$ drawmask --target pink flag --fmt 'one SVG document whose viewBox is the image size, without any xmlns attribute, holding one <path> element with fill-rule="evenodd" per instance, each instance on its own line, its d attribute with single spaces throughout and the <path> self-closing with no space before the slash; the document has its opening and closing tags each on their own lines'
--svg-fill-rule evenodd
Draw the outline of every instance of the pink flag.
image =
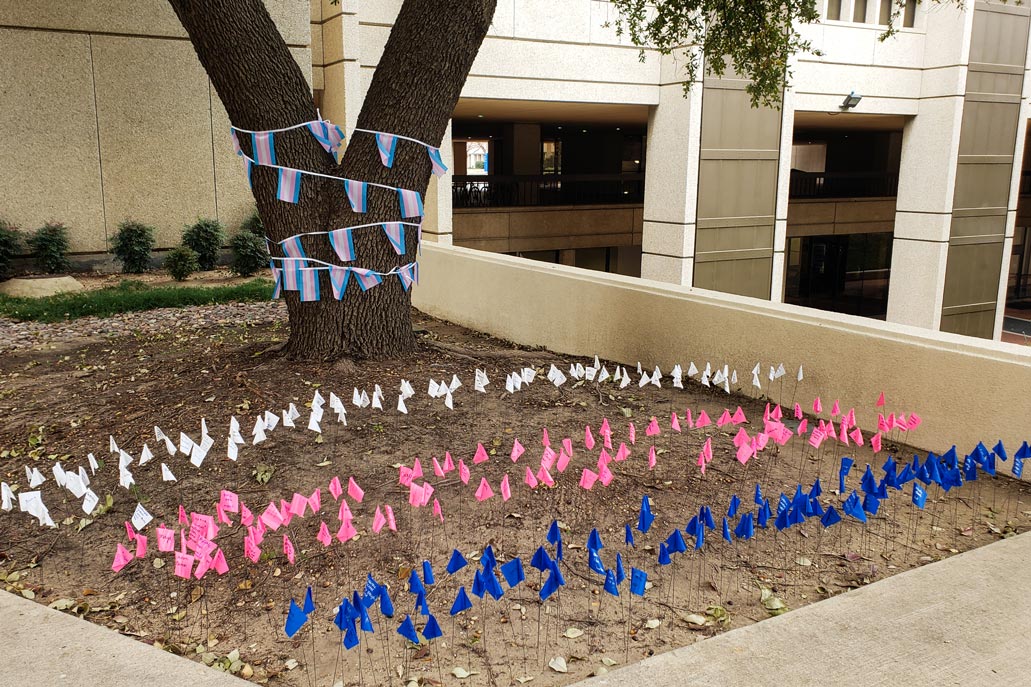
<svg viewBox="0 0 1031 687">
<path fill-rule="evenodd" d="M 819 397 L 815 397 L 813 404 L 813 412 L 816 414 L 820 414 L 822 411 L 822 404 Z"/>
<path fill-rule="evenodd" d="M 700 410 L 697 419 L 695 423 L 695 428 L 702 428 L 710 425 L 711 421 L 705 410 Z"/>
<path fill-rule="evenodd" d="M 845 424 L 842 421 L 839 425 L 839 441 L 843 443 L 847 446 L 849 445 L 849 438 Z"/>
<path fill-rule="evenodd" d="M 883 391 L 881 391 L 878 398 L 876 402 L 876 407 L 883 407 L 885 404 L 885 396 Z"/>
<path fill-rule="evenodd" d="M 219 523 L 231 525 L 232 523 L 230 519 L 226 515 L 221 505 L 222 504 L 216 504 L 217 519 Z"/>
<path fill-rule="evenodd" d="M 144 558 L 147 552 L 148 538 L 146 535 L 139 534 L 136 539 L 136 545 L 135 558 Z"/>
<path fill-rule="evenodd" d="M 253 515 L 246 505 L 241 502 L 241 509 L 240 513 L 241 517 L 241 524 L 248 527 L 252 525 L 254 520 Z"/>
<path fill-rule="evenodd" d="M 754 448 L 756 452 L 764 449 L 768 443 L 769 439 L 770 438 L 768 434 L 761 432 L 755 438 Z"/>
<path fill-rule="evenodd" d="M 694 427 L 694 423 L 692 417 L 692 413 L 689 407 L 685 411 L 685 422 L 686 426 L 690 429 Z"/>
<path fill-rule="evenodd" d="M 292 566 L 295 562 L 295 548 L 292 542 L 287 535 L 283 535 L 283 551 Z"/>
<path fill-rule="evenodd" d="M 257 544 L 253 541 L 251 537 L 244 537 L 244 552 L 245 556 L 254 563 L 257 563 L 261 555 L 261 551 Z M 180 554 L 176 552 L 177 563 L 178 565 L 178 558 Z"/>
<path fill-rule="evenodd" d="M 458 465 L 459 477 L 463 484 L 468 484 L 470 477 L 470 472 L 468 468 L 464 463 L 464 462 L 461 458 Z"/>
<path fill-rule="evenodd" d="M 747 444 L 745 444 L 738 447 L 737 454 L 736 453 L 737 459 L 742 465 L 746 465 L 748 461 L 752 456 L 753 450 L 751 446 Z"/>
<path fill-rule="evenodd" d="M 439 520 L 443 523 L 444 519 L 439 501 L 436 499 L 434 499 L 433 504 L 433 512 L 434 516 L 439 518 Z"/>
<path fill-rule="evenodd" d="M 423 488 L 415 482 L 410 483 L 409 504 L 413 507 L 418 507 L 422 504 L 423 498 Z"/>
<path fill-rule="evenodd" d="M 732 423 L 732 417 L 728 410 L 724 409 L 723 413 L 720 416 L 717 421 L 717 427 L 721 428 L 726 425 Z"/>
<path fill-rule="evenodd" d="M 374 516 L 372 527 L 373 533 L 379 533 L 387 522 L 380 506 L 377 506 Z"/>
<path fill-rule="evenodd" d="M 837 438 L 837 434 L 834 427 L 832 419 L 831 421 L 828 421 L 825 427 L 825 431 L 828 437 L 833 438 L 831 439 Z"/>
<path fill-rule="evenodd" d="M 184 526 L 190 524 L 186 514 L 184 507 L 180 503 L 178 510 L 178 519 L 180 524 Z"/>
<path fill-rule="evenodd" d="M 316 539 L 326 547 L 330 546 L 332 542 L 332 536 L 325 522 L 324 521 L 320 523 L 320 528 Z"/>
<path fill-rule="evenodd" d="M 429 504 L 429 501 L 432 496 L 434 492 L 434 487 L 427 482 L 423 482 L 422 488 L 423 490 L 423 498 L 420 506 L 425 506 Z"/>
<path fill-rule="evenodd" d="M 511 492 L 508 473 L 503 478 L 500 485 L 500 489 L 503 500 L 507 502 L 511 497 Z"/>
<path fill-rule="evenodd" d="M 273 531 L 277 530 L 283 523 L 283 517 L 273 502 L 269 504 L 269 505 L 259 518 L 267 527 Z"/>
<path fill-rule="evenodd" d="M 598 480 L 606 487 L 613 481 L 614 475 L 609 468 L 607 464 L 604 464 L 599 470 L 598 476 Z"/>
<path fill-rule="evenodd" d="M 194 577 L 198 580 L 204 578 L 203 577 L 210 568 L 213 561 L 208 555 L 198 555 L 194 557 L 197 562 L 197 567 L 194 573 Z"/>
<path fill-rule="evenodd" d="M 857 427 L 851 431 L 850 436 L 853 442 L 860 446 L 864 444 L 863 437 L 861 430 Z"/>
<path fill-rule="evenodd" d="M 673 431 L 680 432 L 682 431 L 679 421 L 679 417 L 674 410 L 671 414 L 671 428 Z"/>
<path fill-rule="evenodd" d="M 562 440 L 562 448 L 566 454 L 572 457 L 574 451 L 571 439 L 567 437 Z"/>
<path fill-rule="evenodd" d="M 809 444 L 815 448 L 819 448 L 825 438 L 824 433 L 818 429 L 816 429 L 810 434 Z"/>
<path fill-rule="evenodd" d="M 896 425 L 896 418 L 894 413 L 890 413 L 886 419 L 886 423 L 887 431 L 894 429 Z"/>
<path fill-rule="evenodd" d="M 220 576 L 228 573 L 229 569 L 225 556 L 222 550 L 218 549 L 213 560 L 212 566 Z"/>
<path fill-rule="evenodd" d="M 607 419 L 608 418 L 604 418 L 600 426 L 599 434 L 603 436 L 611 436 L 612 432 L 610 425 Z"/>
<path fill-rule="evenodd" d="M 494 495 L 494 493 L 486 479 L 487 478 L 481 478 L 481 482 L 475 493 L 476 500 L 481 502 L 490 498 Z"/>
<path fill-rule="evenodd" d="M 162 552 L 170 552 L 174 550 L 174 537 L 175 529 L 167 528 L 162 524 L 156 529 L 157 542 L 158 550 Z"/>
<path fill-rule="evenodd" d="M 747 419 L 741 407 L 739 405 L 736 410 L 732 416 L 732 421 L 735 425 L 747 422 Z M 775 412 L 777 412 L 775 419 L 780 419 L 779 410 L 779 405 Z"/>
<path fill-rule="evenodd" d="M 349 478 L 347 493 L 349 497 L 361 504 L 364 496 L 364 492 L 355 481 L 353 477 Z"/>
<path fill-rule="evenodd" d="M 416 456 L 412 471 L 412 475 L 414 479 L 421 479 L 424 475 L 420 460 Z"/>
<path fill-rule="evenodd" d="M 807 419 L 803 418 L 799 424 L 798 431 L 798 435 L 800 436 L 805 433 L 806 433 L 807 429 Z"/>
<path fill-rule="evenodd" d="M 599 470 L 602 465 L 608 465 L 613 459 L 611 455 L 603 448 L 601 452 L 597 463 L 599 467 Z"/>
<path fill-rule="evenodd" d="M 591 429 L 589 425 L 587 425 L 585 431 L 585 436 L 584 440 L 585 446 L 588 450 L 593 450 L 595 444 L 595 440 L 592 433 Z"/>
<path fill-rule="evenodd" d="M 193 556 L 187 553 L 179 552 L 175 552 L 175 559 L 174 574 L 178 577 L 185 579 L 189 579 L 191 575 L 194 560 Z"/>
<path fill-rule="evenodd" d="M 771 417 L 776 420 L 781 420 L 783 416 L 783 412 L 781 407 L 778 403 L 774 408 L 772 414 L 771 412 Z M 743 412 L 742 413 L 742 417 L 744 417 Z M 745 419 L 741 421 L 746 421 Z"/>
<path fill-rule="evenodd" d="M 342 523 L 335 536 L 340 543 L 345 543 L 357 535 L 357 531 L 353 524 L 351 518 L 347 518 Z M 385 523 L 385 519 L 377 507 L 376 515 L 381 519 L 377 527 L 375 519 L 373 526 L 374 531 L 378 533 Z"/>
<path fill-rule="evenodd" d="M 402 465 L 398 467 L 399 473 L 399 484 L 403 486 L 410 486 L 413 480 L 413 473 L 411 468 Z"/>
<path fill-rule="evenodd" d="M 396 531 L 397 529 L 394 513 L 392 507 L 389 505 L 385 505 L 384 509 L 386 516 L 388 528 L 392 531 Z"/>
<path fill-rule="evenodd" d="M 530 467 L 527 467 L 525 474 L 524 481 L 532 490 L 538 486 L 538 482 L 533 472 Z"/>
<path fill-rule="evenodd" d="M 403 218 L 418 216 L 423 215 L 423 203 L 421 195 L 416 191 L 405 189 L 397 189 L 401 213 Z"/>
<path fill-rule="evenodd" d="M 632 445 L 636 445 L 636 427 L 634 423 L 630 422 L 628 426 L 628 439 Z"/>
<path fill-rule="evenodd" d="M 280 501 L 279 512 L 282 517 L 282 526 L 288 526 L 294 515 L 290 505 L 286 501 L 281 499 Z"/>
<path fill-rule="evenodd" d="M 881 451 L 882 443 L 881 434 L 877 433 L 872 436 L 870 441 L 871 447 L 875 453 L 879 453 Z"/>
<path fill-rule="evenodd" d="M 547 487 L 554 487 L 555 483 L 549 471 L 543 467 L 538 471 L 537 476 L 540 482 L 544 483 Z"/>
<path fill-rule="evenodd" d="M 219 504 L 225 512 L 235 513 L 239 512 L 239 500 L 237 495 L 233 492 L 225 490 L 222 490 L 220 496 L 220 500 Z"/>
<path fill-rule="evenodd" d="M 801 408 L 800 404 L 796 403 L 794 409 L 794 418 L 801 420 L 803 417 L 803 412 Z"/>
<path fill-rule="evenodd" d="M 734 445 L 739 448 L 743 445 L 747 444 L 750 439 L 750 435 L 748 433 L 744 428 L 740 428 L 738 433 L 735 436 L 733 440 Z"/>
<path fill-rule="evenodd" d="M 909 419 L 907 425 L 909 430 L 913 430 L 920 426 L 922 422 L 922 418 L 914 412 L 910 414 Z"/>
<path fill-rule="evenodd" d="M 550 447 L 550 443 L 551 445 L 548 429 L 545 427 L 542 434 L 542 445 L 546 447 Z"/>
<path fill-rule="evenodd" d="M 124 524 L 128 539 L 130 542 L 134 541 L 136 535 L 131 523 L 129 521 L 125 521 Z"/>
<path fill-rule="evenodd" d="M 512 462 L 516 462 L 519 458 L 526 450 L 516 437 L 510 455 Z"/>
<path fill-rule="evenodd" d="M 579 484 L 580 487 L 586 490 L 591 490 L 591 489 L 598 478 L 598 474 L 587 468 L 583 468 L 582 475 Z"/>
<path fill-rule="evenodd" d="M 904 413 L 900 413 L 895 419 L 895 426 L 899 429 L 903 431 L 908 431 L 909 427 L 908 421 Z"/>
<path fill-rule="evenodd" d="M 846 415 L 846 419 L 850 427 L 857 425 L 855 417 L 855 409 L 851 408 Z"/>
<path fill-rule="evenodd" d="M 453 460 L 449 451 L 446 451 L 445 455 L 445 459 L 443 467 L 445 473 L 455 470 L 455 466 Z"/>
<path fill-rule="evenodd" d="M 316 488 L 308 499 L 309 506 L 313 514 L 318 513 L 321 509 L 321 488 Z"/>
<path fill-rule="evenodd" d="M 484 447 L 482 443 L 478 443 L 476 451 L 473 460 L 474 464 L 479 464 L 485 462 L 489 460 L 489 456 Z"/>
<path fill-rule="evenodd" d="M 835 399 L 834 403 L 832 405 L 831 415 L 834 417 L 841 413 L 840 409 L 839 400 Z"/>
<path fill-rule="evenodd" d="M 650 422 L 646 428 L 646 436 L 655 436 L 661 433 L 657 420 L 658 419 L 653 416 Z"/>
<path fill-rule="evenodd" d="M 554 465 L 558 456 L 550 446 L 545 448 L 540 464 L 540 465 L 549 471 Z"/>
<path fill-rule="evenodd" d="M 556 467 L 560 473 L 563 473 L 566 469 L 570 460 L 570 456 L 565 453 L 564 448 L 559 454 Z"/>
<path fill-rule="evenodd" d="M 432 456 L 432 462 L 434 470 L 434 474 L 439 478 L 445 477 L 445 473 L 437 458 Z"/>
<path fill-rule="evenodd" d="M 338 511 L 338 520 L 341 521 L 352 518 L 353 516 L 346 499 L 342 499 L 339 506 Z"/>
<path fill-rule="evenodd" d="M 657 462 L 657 458 L 655 446 L 654 445 L 649 448 L 648 462 L 649 470 L 651 470 L 655 468 Z"/>
<path fill-rule="evenodd" d="M 305 511 L 308 505 L 308 500 L 306 496 L 295 492 L 290 503 L 290 511 L 294 516 L 303 517 Z"/>
</svg>

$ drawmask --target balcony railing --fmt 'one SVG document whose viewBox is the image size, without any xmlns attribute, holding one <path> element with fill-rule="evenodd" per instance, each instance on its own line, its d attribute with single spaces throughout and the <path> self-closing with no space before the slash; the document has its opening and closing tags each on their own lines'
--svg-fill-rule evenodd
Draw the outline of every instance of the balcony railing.
<svg viewBox="0 0 1031 687">
<path fill-rule="evenodd" d="M 644 188 L 644 173 L 629 174 L 586 175 L 513 175 L 507 176 L 481 175 L 453 176 L 453 208 L 466 208 L 513 207 L 609 204 L 638 204 L 643 202 Z"/>
<path fill-rule="evenodd" d="M 1019 191 L 1019 195 L 1023 196 L 1026 195 L 1031 195 L 1031 170 L 1022 170 L 1021 174 Z"/>
<path fill-rule="evenodd" d="M 898 174 L 886 172 L 858 172 L 814 173 L 792 170 L 790 180 L 789 197 L 793 199 L 814 198 L 850 198 L 893 197 L 897 196 L 898 186 Z"/>
</svg>

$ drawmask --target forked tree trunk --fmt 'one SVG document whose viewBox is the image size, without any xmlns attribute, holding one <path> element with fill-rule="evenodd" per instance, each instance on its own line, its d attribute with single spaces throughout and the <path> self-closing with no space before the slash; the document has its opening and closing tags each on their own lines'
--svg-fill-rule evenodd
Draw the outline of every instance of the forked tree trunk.
<svg viewBox="0 0 1031 687">
<path fill-rule="evenodd" d="M 438 145 L 493 16 L 497 0 L 405 0 L 389 37 L 358 118 L 357 127 L 402 135 Z M 234 126 L 251 130 L 277 129 L 317 119 L 309 87 L 261 0 L 168 0 L 183 25 Z M 408 353 L 414 345 L 410 314 L 410 295 L 395 276 L 386 277 L 382 284 L 363 293 L 352 277 L 342 301 L 333 299 L 327 271 L 319 271 L 321 300 L 302 304 L 296 292 L 285 292 L 291 328 L 286 353 L 300 359 L 388 357 Z M 370 186 L 367 213 L 352 213 L 341 182 L 304 175 L 298 205 L 277 200 L 277 170 L 256 167 L 253 173 L 253 193 L 268 236 L 275 242 L 299 233 L 323 231 L 360 224 L 401 220 L 397 193 Z M 432 169 L 424 147 L 399 139 L 392 169 L 383 168 L 372 134 L 354 133 L 339 166 L 304 129 L 275 136 L 277 162 L 285 166 L 425 192 Z M 398 257 L 381 231 L 361 230 L 354 232 L 355 266 L 385 272 L 416 259 L 416 231 L 406 231 L 407 254 Z M 340 264 L 325 235 L 302 238 L 306 255 L 331 263 Z M 250 154 L 249 140 L 241 136 L 241 148 Z M 274 244 L 273 255 L 282 255 Z"/>
</svg>

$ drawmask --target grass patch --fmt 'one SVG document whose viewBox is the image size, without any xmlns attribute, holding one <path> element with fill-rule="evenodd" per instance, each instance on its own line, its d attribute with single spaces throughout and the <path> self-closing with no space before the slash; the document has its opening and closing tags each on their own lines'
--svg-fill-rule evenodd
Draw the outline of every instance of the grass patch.
<svg viewBox="0 0 1031 687">
<path fill-rule="evenodd" d="M 273 284 L 268 279 L 256 279 L 242 284 L 210 287 L 168 286 L 150 286 L 137 280 L 124 280 L 117 286 L 96 290 L 62 294 L 41 298 L 28 298 L 0 296 L 0 315 L 20 321 L 34 321 L 48 323 L 65 321 L 90 316 L 105 317 L 120 313 L 199 305 L 270 300 Z"/>
</svg>

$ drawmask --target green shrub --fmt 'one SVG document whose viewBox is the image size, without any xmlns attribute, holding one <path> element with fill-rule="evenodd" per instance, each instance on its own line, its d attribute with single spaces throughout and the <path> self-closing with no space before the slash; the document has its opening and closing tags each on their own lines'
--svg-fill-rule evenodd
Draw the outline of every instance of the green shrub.
<svg viewBox="0 0 1031 687">
<path fill-rule="evenodd" d="M 112 241 L 112 251 L 118 260 L 122 262 L 122 272 L 128 274 L 140 274 L 148 270 L 155 241 L 153 228 L 144 224 L 130 220 L 126 220 L 119 225 L 118 232 Z"/>
<path fill-rule="evenodd" d="M 192 249 L 184 245 L 176 248 L 169 252 L 163 263 L 164 267 L 176 281 L 184 281 L 193 273 L 197 271 L 199 266 L 197 253 Z"/>
<path fill-rule="evenodd" d="M 18 254 L 21 242 L 20 233 L 15 225 L 0 220 L 0 280 L 7 279 L 10 275 L 10 267 L 13 260 Z"/>
<path fill-rule="evenodd" d="M 27 243 L 34 256 L 37 267 L 45 273 L 52 274 L 68 271 L 71 266 L 67 256 L 69 249 L 69 242 L 67 229 L 63 224 L 55 222 L 48 222 L 29 237 Z"/>
<path fill-rule="evenodd" d="M 222 224 L 216 220 L 206 219 L 201 219 L 184 231 L 183 238 L 183 245 L 193 250 L 196 254 L 200 270 L 213 270 L 217 263 L 219 252 L 227 239 Z"/>
<path fill-rule="evenodd" d="M 241 225 L 241 230 L 263 237 L 265 236 L 265 233 L 262 220 L 256 208 L 250 217 L 247 218 Z"/>
<path fill-rule="evenodd" d="M 233 273 L 245 277 L 250 276 L 269 264 L 269 255 L 264 238 L 256 234 L 245 231 L 240 231 L 231 239 L 230 244 L 232 251 L 232 260 L 230 268 Z"/>
</svg>

